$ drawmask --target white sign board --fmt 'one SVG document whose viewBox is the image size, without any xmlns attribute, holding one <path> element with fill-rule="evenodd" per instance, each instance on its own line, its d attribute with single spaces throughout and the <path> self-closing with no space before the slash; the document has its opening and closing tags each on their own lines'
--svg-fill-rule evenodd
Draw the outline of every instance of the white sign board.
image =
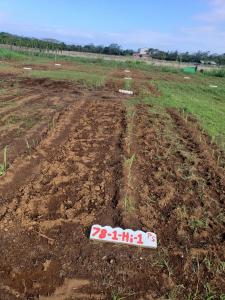
<svg viewBox="0 0 225 300">
<path fill-rule="evenodd" d="M 157 238 L 156 234 L 152 233 L 152 232 L 134 231 L 130 229 L 123 230 L 122 228 L 113 228 L 109 226 L 102 227 L 101 225 L 93 225 L 91 229 L 90 238 L 92 240 L 107 242 L 122 244 L 126 244 L 129 245 L 142 247 L 156 249 L 157 247 Z"/>
<path fill-rule="evenodd" d="M 133 95 L 135 93 L 132 91 L 119 89 L 119 93 L 130 95 Z"/>
</svg>

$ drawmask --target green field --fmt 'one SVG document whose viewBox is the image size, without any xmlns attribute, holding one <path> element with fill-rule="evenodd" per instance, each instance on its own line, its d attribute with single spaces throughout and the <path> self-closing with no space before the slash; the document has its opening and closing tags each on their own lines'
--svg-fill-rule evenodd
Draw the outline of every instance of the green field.
<svg viewBox="0 0 225 300">
<path fill-rule="evenodd" d="M 88 87 L 97 87 L 104 86 L 105 82 L 111 79 L 111 73 L 119 69 L 123 69 L 127 68 L 138 71 L 143 72 L 144 75 L 152 77 L 149 82 L 157 87 L 161 95 L 157 97 L 151 95 L 137 96 L 134 100 L 143 101 L 147 103 L 151 103 L 157 106 L 168 107 L 175 107 L 186 113 L 191 113 L 198 119 L 203 129 L 210 134 L 212 138 L 224 147 L 225 135 L 225 70 L 205 72 L 204 74 L 198 73 L 190 76 L 190 80 L 184 80 L 185 74 L 179 69 L 164 67 L 159 67 L 148 65 L 143 62 L 126 62 L 106 61 L 102 59 L 95 59 L 63 57 L 58 57 L 58 60 L 61 64 L 70 62 L 75 65 L 80 67 L 80 69 L 40 70 L 33 70 L 28 72 L 24 72 L 23 76 L 69 80 L 77 81 Z M 51 55 L 22 53 L 3 49 L 0 49 L 0 71 L 10 69 L 15 70 L 14 62 L 36 65 L 55 62 L 55 56 Z M 165 80 L 167 76 L 171 76 L 170 80 Z M 211 85 L 218 87 L 209 87 Z"/>
</svg>

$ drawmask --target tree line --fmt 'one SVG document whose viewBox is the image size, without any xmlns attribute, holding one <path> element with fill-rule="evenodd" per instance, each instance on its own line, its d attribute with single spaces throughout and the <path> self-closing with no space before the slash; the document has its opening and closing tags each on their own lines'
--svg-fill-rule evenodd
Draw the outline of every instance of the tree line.
<svg viewBox="0 0 225 300">
<path fill-rule="evenodd" d="M 116 44 L 112 44 L 108 46 L 104 46 L 100 45 L 96 46 L 92 44 L 84 45 L 85 46 L 77 45 L 69 45 L 62 42 L 55 41 L 49 40 L 43 40 L 34 38 L 22 37 L 14 35 L 8 33 L 0 32 L 0 44 L 4 44 L 16 46 L 21 47 L 25 47 L 37 49 L 41 51 L 67 51 L 86 52 L 103 54 L 110 55 L 133 55 L 134 51 L 130 49 L 123 50 L 120 46 Z"/>
<path fill-rule="evenodd" d="M 70 45 L 54 40 L 43 40 L 35 38 L 31 38 L 14 35 L 8 33 L 0 32 L 0 44 L 15 45 L 13 46 L 33 48 L 40 51 L 67 51 L 86 52 L 102 54 L 111 55 L 115 55 L 130 56 L 136 53 L 131 49 L 123 49 L 117 44 L 113 44 L 106 46 L 90 44 L 82 46 L 83 45 Z M 157 49 L 153 48 L 149 48 L 148 53 L 149 56 L 155 59 L 171 61 L 187 62 L 196 63 L 208 63 L 221 65 L 225 65 L 225 53 L 220 55 L 216 54 L 212 54 L 209 52 L 199 51 L 194 53 L 186 52 L 182 53 L 177 51 L 164 51 Z"/>
<path fill-rule="evenodd" d="M 169 51 L 167 52 L 152 48 L 150 48 L 148 52 L 151 57 L 155 59 L 171 61 L 186 62 L 212 64 L 225 65 L 225 53 L 220 55 L 215 53 L 213 55 L 209 52 L 199 51 L 194 53 L 173 51 Z"/>
</svg>

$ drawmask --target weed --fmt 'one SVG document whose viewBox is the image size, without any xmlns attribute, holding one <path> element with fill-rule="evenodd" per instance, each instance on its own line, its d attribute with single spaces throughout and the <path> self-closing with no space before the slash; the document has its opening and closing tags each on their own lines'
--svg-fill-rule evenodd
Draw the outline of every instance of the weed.
<svg viewBox="0 0 225 300">
<path fill-rule="evenodd" d="M 172 270 L 172 269 L 169 264 L 168 260 L 164 259 L 162 260 L 163 266 L 167 269 L 169 276 L 170 277 L 171 277 L 173 273 Z"/>
<path fill-rule="evenodd" d="M 4 175 L 6 172 L 8 166 L 7 157 L 8 146 L 5 146 L 3 153 L 3 162 L 4 163 L 0 164 L 0 176 Z"/>
<path fill-rule="evenodd" d="M 136 158 L 135 154 L 134 154 L 129 158 L 131 159 L 127 159 L 125 163 L 128 167 L 129 173 L 128 177 L 130 177 L 130 172 L 133 164 Z"/>
<path fill-rule="evenodd" d="M 213 265 L 212 267 L 212 263 L 211 260 L 207 257 L 205 257 L 203 261 L 203 262 L 205 265 L 208 271 L 211 272 Z"/>
<path fill-rule="evenodd" d="M 0 102 L 0 107 L 4 107 L 2 108 L 7 107 L 12 107 L 16 106 L 16 105 L 15 101 L 4 101 Z"/>
<path fill-rule="evenodd" d="M 170 300 L 174 300 L 178 299 L 178 296 L 181 296 L 182 291 L 185 289 L 184 285 L 179 285 L 177 286 L 170 291 L 168 297 Z"/>
<path fill-rule="evenodd" d="M 25 116 L 25 118 L 24 116 L 22 120 L 23 122 L 22 127 L 26 129 L 30 129 L 31 128 L 35 125 L 38 120 L 38 117 L 34 117 L 34 118 L 31 116 Z"/>
<path fill-rule="evenodd" d="M 50 130 L 54 128 L 56 123 L 56 121 L 53 115 L 53 118 L 49 121 L 48 125 L 48 129 Z"/>
<path fill-rule="evenodd" d="M 189 223 L 190 228 L 195 232 L 199 229 L 204 229 L 208 228 L 208 220 L 206 219 L 192 219 L 194 220 L 190 220 Z"/>
<path fill-rule="evenodd" d="M 217 272 L 220 273 L 224 273 L 225 271 L 225 261 L 220 261 L 218 267 L 217 268 Z"/>
<path fill-rule="evenodd" d="M 111 299 L 114 300 L 124 300 L 125 298 L 115 294 L 113 294 Z"/>
<path fill-rule="evenodd" d="M 171 277 L 173 273 L 172 267 L 170 266 L 168 256 L 169 258 L 168 252 L 167 254 L 167 250 L 163 249 L 161 253 L 158 255 L 160 255 L 158 261 L 152 265 L 155 266 L 162 268 L 165 268 L 167 270 L 169 277 Z"/>
<path fill-rule="evenodd" d="M 188 216 L 188 211 L 186 206 L 184 205 L 180 206 L 179 205 L 176 211 L 177 217 L 179 220 L 183 220 L 187 218 Z"/>
<path fill-rule="evenodd" d="M 146 98 L 151 96 L 151 93 L 144 87 L 142 87 L 139 92 L 138 94 L 140 99 L 146 99 Z"/>
<path fill-rule="evenodd" d="M 220 212 L 216 218 L 219 223 L 225 223 L 225 214 L 221 212 L 221 214 Z"/>
<path fill-rule="evenodd" d="M 30 148 L 29 142 L 26 138 L 25 140 L 26 144 L 28 150 L 30 150 L 31 146 Z"/>
<path fill-rule="evenodd" d="M 207 300 L 211 300 L 215 299 L 216 295 L 215 294 L 212 290 L 209 284 L 207 284 L 204 286 L 205 290 L 205 298 L 203 299 Z"/>
<path fill-rule="evenodd" d="M 26 147 L 28 150 L 29 154 L 30 154 L 32 147 L 27 139 L 25 139 Z"/>
<path fill-rule="evenodd" d="M 131 80 L 127 79 L 125 79 L 124 86 L 125 91 L 126 90 L 130 90 L 132 85 L 131 82 Z"/>
<path fill-rule="evenodd" d="M 153 204 L 155 204 L 156 203 L 158 198 L 157 195 L 153 194 L 155 193 L 150 193 L 150 194 L 147 198 L 146 205 Z"/>
<path fill-rule="evenodd" d="M 16 124 L 22 120 L 22 117 L 17 115 L 11 115 L 6 119 L 5 123 L 7 126 Z"/>
</svg>

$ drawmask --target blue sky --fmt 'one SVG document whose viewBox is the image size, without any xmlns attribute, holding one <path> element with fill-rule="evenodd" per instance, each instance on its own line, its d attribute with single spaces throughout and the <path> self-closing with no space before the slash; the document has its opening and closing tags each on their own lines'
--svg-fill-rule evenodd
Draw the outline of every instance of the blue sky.
<svg viewBox="0 0 225 300">
<path fill-rule="evenodd" d="M 159 0 L 155 1 L 151 0 L 73 0 L 0 0 L 0 31 L 2 31 L 41 38 L 55 38 L 65 42 L 86 44 L 90 43 L 107 45 L 111 43 L 117 43 L 124 48 L 132 48 L 136 49 L 144 46 L 166 50 L 195 51 L 200 50 L 221 53 L 225 53 L 225 0 Z"/>
</svg>

